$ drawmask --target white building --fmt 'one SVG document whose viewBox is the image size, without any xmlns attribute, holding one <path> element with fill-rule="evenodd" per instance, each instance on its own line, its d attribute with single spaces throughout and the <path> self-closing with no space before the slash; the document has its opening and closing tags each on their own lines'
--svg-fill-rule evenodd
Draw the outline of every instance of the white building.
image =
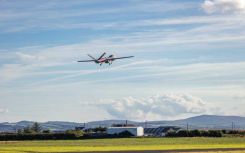
<svg viewBox="0 0 245 153">
<path fill-rule="evenodd" d="M 134 136 L 143 136 L 144 134 L 144 128 L 142 127 L 109 127 L 107 130 L 107 134 L 116 134 L 114 133 L 118 134 L 122 132 L 127 131 L 131 132 Z"/>
</svg>

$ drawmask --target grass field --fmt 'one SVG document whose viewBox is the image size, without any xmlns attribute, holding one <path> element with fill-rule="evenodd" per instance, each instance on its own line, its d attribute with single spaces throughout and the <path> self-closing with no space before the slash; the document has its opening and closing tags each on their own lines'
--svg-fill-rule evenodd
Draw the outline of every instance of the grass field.
<svg viewBox="0 0 245 153">
<path fill-rule="evenodd" d="M 35 152 L 74 152 L 97 151 L 115 151 L 138 150 L 162 150 L 195 149 L 204 149 L 227 148 L 245 148 L 245 138 L 126 138 L 124 139 L 106 139 L 84 140 L 74 140 L 42 141 L 0 141 L 0 153 L 7 153 L 14 152 L 18 153 Z"/>
</svg>

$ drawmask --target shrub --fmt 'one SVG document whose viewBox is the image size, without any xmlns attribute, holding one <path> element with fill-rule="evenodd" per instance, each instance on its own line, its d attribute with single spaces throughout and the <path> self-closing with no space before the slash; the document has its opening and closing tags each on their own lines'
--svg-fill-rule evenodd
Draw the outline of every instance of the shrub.
<svg viewBox="0 0 245 153">
<path fill-rule="evenodd" d="M 80 131 L 76 131 L 78 132 L 75 132 L 76 137 L 82 137 L 84 133 L 85 132 Z"/>
<path fill-rule="evenodd" d="M 177 133 L 171 132 L 167 133 L 167 135 L 165 136 L 170 137 L 223 137 L 223 135 L 222 131 L 218 130 L 201 131 L 199 131 L 201 130 L 182 130 Z"/>
<path fill-rule="evenodd" d="M 56 140 L 73 139 L 77 139 L 76 135 L 74 134 L 66 134 L 62 133 L 58 134 L 46 134 L 42 133 L 44 134 L 18 134 L 4 135 L 0 135 L 0 141 L 8 141 L 25 140 Z"/>
<path fill-rule="evenodd" d="M 166 135 L 166 137 L 177 137 L 177 133 L 174 131 L 170 131 L 172 132 L 168 132 Z"/>
<path fill-rule="evenodd" d="M 126 130 L 127 131 L 120 132 L 118 135 L 118 136 L 123 137 L 127 137 L 134 136 L 132 133 Z"/>
<path fill-rule="evenodd" d="M 45 129 L 47 130 L 43 130 L 43 133 L 51 133 L 50 129 Z"/>
<path fill-rule="evenodd" d="M 70 134 L 75 133 L 71 130 L 73 129 L 68 129 L 67 131 L 66 129 L 66 134 Z"/>
</svg>

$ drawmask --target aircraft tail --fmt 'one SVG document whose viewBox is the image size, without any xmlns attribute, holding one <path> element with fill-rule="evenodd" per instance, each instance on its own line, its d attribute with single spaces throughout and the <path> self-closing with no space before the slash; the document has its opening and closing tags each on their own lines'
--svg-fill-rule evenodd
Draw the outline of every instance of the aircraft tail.
<svg viewBox="0 0 245 153">
<path fill-rule="evenodd" d="M 95 58 L 88 54 L 87 55 L 94 60 L 97 60 Z"/>
</svg>

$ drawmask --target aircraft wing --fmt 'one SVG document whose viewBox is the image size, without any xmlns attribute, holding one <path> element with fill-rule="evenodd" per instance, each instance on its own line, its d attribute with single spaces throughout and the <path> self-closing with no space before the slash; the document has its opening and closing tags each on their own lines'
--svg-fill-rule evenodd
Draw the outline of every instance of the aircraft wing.
<svg viewBox="0 0 245 153">
<path fill-rule="evenodd" d="M 113 58 L 109 58 L 109 60 L 118 59 L 120 59 L 131 58 L 135 56 L 129 56 L 127 57 L 121 57 Z"/>
<path fill-rule="evenodd" d="M 76 61 L 79 62 L 93 62 L 98 60 L 85 60 L 83 61 Z"/>
<path fill-rule="evenodd" d="M 100 60 L 106 53 L 107 52 L 103 53 L 99 59 L 97 60 Z"/>
</svg>

